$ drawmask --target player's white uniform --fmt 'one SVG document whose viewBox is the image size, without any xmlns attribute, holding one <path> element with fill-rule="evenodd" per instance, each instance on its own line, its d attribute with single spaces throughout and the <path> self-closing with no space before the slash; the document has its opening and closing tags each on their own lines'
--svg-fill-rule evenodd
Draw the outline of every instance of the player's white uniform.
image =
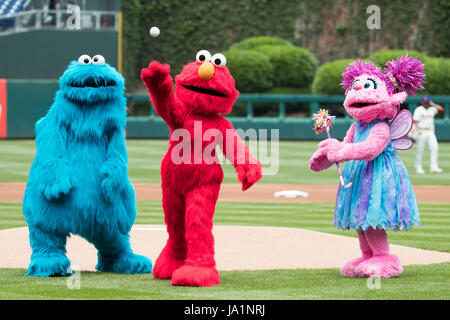
<svg viewBox="0 0 450 320">
<path fill-rule="evenodd" d="M 415 109 L 413 119 L 417 122 L 417 126 L 418 134 L 416 143 L 417 147 L 417 150 L 415 163 L 415 167 L 418 172 L 421 171 L 423 172 L 422 163 L 422 156 L 427 143 L 430 151 L 430 171 L 435 172 L 440 172 L 438 165 L 438 144 L 437 139 L 435 135 L 434 124 L 434 119 L 435 115 L 439 112 L 438 108 L 431 106 L 427 108 L 419 106 Z"/>
</svg>

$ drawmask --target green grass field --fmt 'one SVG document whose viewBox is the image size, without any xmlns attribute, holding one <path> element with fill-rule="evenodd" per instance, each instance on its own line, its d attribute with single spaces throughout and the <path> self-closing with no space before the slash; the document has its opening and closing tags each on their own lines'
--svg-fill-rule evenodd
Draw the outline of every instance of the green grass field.
<svg viewBox="0 0 450 320">
<path fill-rule="evenodd" d="M 214 220 L 216 224 L 227 225 L 243 225 L 289 227 L 300 228 L 352 237 L 356 237 L 356 233 L 352 231 L 340 231 L 333 226 L 334 203 L 265 203 L 243 202 L 218 202 Z M 414 228 L 407 232 L 389 232 L 389 236 L 392 243 L 426 249 L 450 252 L 450 204 L 427 204 L 419 204 L 421 218 L 423 226 L 419 228 Z M 138 203 L 138 215 L 135 223 L 142 224 L 164 224 L 161 201 L 141 200 Z M 22 215 L 21 203 L 13 202 L 8 203 L 2 202 L 0 206 L 0 229 L 25 226 L 25 221 Z"/>
<path fill-rule="evenodd" d="M 309 159 L 317 148 L 317 142 L 305 141 L 280 141 L 279 146 L 279 169 L 276 175 L 266 175 L 260 183 L 303 184 L 338 184 L 337 173 L 334 168 L 316 174 L 309 169 L 308 164 Z M 160 182 L 160 160 L 167 150 L 167 140 L 127 140 L 127 146 L 129 157 L 129 172 L 133 182 Z M 0 140 L 0 182 L 25 182 L 35 153 L 34 140 Z M 445 173 L 419 175 L 415 173 L 414 166 L 415 149 L 399 152 L 400 157 L 408 169 L 412 183 L 418 185 L 450 185 L 450 143 L 440 143 L 439 163 Z M 229 183 L 237 182 L 233 166 L 226 164 L 224 168 L 225 177 L 224 182 Z M 425 153 L 423 166 L 427 170 L 429 166 L 429 155 Z"/>
<path fill-rule="evenodd" d="M 154 280 L 151 275 L 117 275 L 108 273 L 82 272 L 80 276 L 80 290 L 69 290 L 66 284 L 68 278 L 33 278 L 24 276 L 25 270 L 19 269 L 0 269 L 0 299 L 189 299 L 244 299 L 268 300 L 275 299 L 391 299 L 449 299 L 449 279 L 443 275 L 448 274 L 450 263 L 423 266 L 411 266 L 405 267 L 404 273 L 397 278 L 381 280 L 379 289 L 368 289 L 368 279 L 353 279 L 341 277 L 338 269 L 307 270 L 309 269 L 256 271 L 236 271 L 220 272 L 221 278 L 221 285 L 216 287 L 200 288 L 172 287 L 169 280 Z"/>
<path fill-rule="evenodd" d="M 77 290 L 69 290 L 66 284 L 67 278 L 36 278 L 24 277 L 25 269 L 0 269 L 0 299 L 449 299 L 450 285 L 450 263 L 422 266 L 408 266 L 402 275 L 393 279 L 382 280 L 380 290 L 369 290 L 366 279 L 350 279 L 341 277 L 338 269 L 304 270 L 237 271 L 221 272 L 222 286 L 208 288 L 171 287 L 169 281 L 154 280 L 151 275 L 119 275 L 106 273 L 82 272 L 80 280 L 81 288 Z M 221 202 L 217 205 L 215 224 L 291 227 L 301 228 L 353 237 L 357 236 L 353 231 L 341 232 L 332 226 L 334 203 L 307 204 L 303 203 L 237 203 Z M 419 204 L 423 226 L 407 232 L 389 232 L 391 243 L 432 250 L 450 252 L 450 202 L 442 204 Z M 264 177 L 262 183 L 338 184 L 335 169 L 316 174 L 309 171 L 307 161 L 316 148 L 316 142 L 280 142 L 279 155 L 279 171 L 277 175 Z M 159 182 L 159 162 L 167 147 L 167 141 L 157 140 L 129 140 L 127 144 L 130 159 L 129 166 L 133 182 Z M 0 182 L 25 182 L 35 153 L 34 142 L 30 140 L 0 141 Z M 440 143 L 440 164 L 445 173 L 438 175 L 415 175 L 413 168 L 414 150 L 399 153 L 410 173 L 413 183 L 428 185 L 450 185 L 450 143 Z M 20 202 L 0 202 L 0 229 L 26 226 Z M 163 224 L 163 215 L 160 201 L 138 201 L 138 215 L 136 224 Z M 234 170 L 230 165 L 224 165 L 225 182 L 236 182 Z M 428 165 L 428 158 L 423 162 L 426 169 Z"/>
<path fill-rule="evenodd" d="M 122 275 L 82 272 L 80 290 L 69 290 L 66 285 L 67 278 L 30 278 L 24 276 L 25 269 L 0 269 L 0 299 L 449 299 L 450 282 L 449 263 L 424 266 L 408 266 L 402 275 L 395 279 L 381 280 L 381 290 L 368 290 L 366 279 L 349 279 L 341 277 L 338 269 L 310 270 L 299 269 L 294 270 L 248 271 L 221 272 L 222 286 L 210 288 L 191 288 L 171 287 L 169 281 L 154 280 L 150 275 Z M 300 203 L 223 203 L 218 203 L 215 219 L 216 224 L 296 227 L 354 237 L 355 233 L 351 231 L 344 232 L 337 230 L 332 226 L 333 204 L 329 203 L 306 204 Z M 450 252 L 450 204 L 420 204 L 423 227 L 400 233 L 389 232 L 391 243 L 426 249 Z M 138 201 L 138 217 L 136 222 L 142 224 L 163 224 L 163 217 L 160 201 Z M 22 226 L 26 223 L 22 216 L 20 203 L 0 203 L 0 229 Z"/>
</svg>

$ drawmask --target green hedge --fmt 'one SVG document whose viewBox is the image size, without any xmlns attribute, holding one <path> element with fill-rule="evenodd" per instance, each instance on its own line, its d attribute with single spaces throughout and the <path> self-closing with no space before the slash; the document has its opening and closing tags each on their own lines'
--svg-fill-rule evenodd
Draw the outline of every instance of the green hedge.
<svg viewBox="0 0 450 320">
<path fill-rule="evenodd" d="M 310 86 L 313 80 L 317 67 L 318 62 L 312 53 L 310 53 L 307 49 L 286 45 L 263 45 L 255 49 L 267 56 L 272 64 L 274 69 L 274 81 L 276 86 L 281 87 L 305 88 Z"/>
<path fill-rule="evenodd" d="M 284 39 L 277 37 L 261 36 L 257 36 L 259 37 L 252 37 L 232 45 L 229 50 L 249 50 L 258 48 L 258 47 L 270 45 L 273 46 L 293 46 L 292 43 Z"/>
<path fill-rule="evenodd" d="M 227 66 L 229 69 L 235 80 L 237 89 L 242 93 L 248 93 L 261 92 L 269 89 L 273 87 L 273 66 L 267 57 L 263 54 L 254 50 L 231 50 L 223 53 L 227 59 Z"/>
<path fill-rule="evenodd" d="M 425 67 L 426 78 L 424 84 L 425 90 L 418 92 L 419 94 L 450 95 L 450 59 L 444 58 L 428 57 L 424 52 L 400 50 L 390 50 L 375 53 L 365 60 L 373 61 L 380 66 L 384 66 L 386 61 L 394 60 L 396 58 L 407 53 L 411 56 L 417 57 L 424 63 Z M 317 70 L 312 87 L 313 94 L 344 94 L 344 90 L 340 85 L 342 79 L 341 75 L 347 64 L 353 62 L 355 59 L 346 59 L 329 62 L 324 64 Z"/>
<path fill-rule="evenodd" d="M 420 61 L 425 62 L 425 61 L 428 57 L 429 56 L 424 53 L 419 51 L 411 50 L 382 50 L 384 51 L 379 51 L 374 53 L 367 58 L 367 60 L 372 61 L 378 65 L 379 67 L 384 68 L 387 61 L 395 60 L 396 58 L 400 56 L 404 56 L 407 54 L 412 57 L 417 57 Z"/>
<path fill-rule="evenodd" d="M 379 5 L 382 9 L 382 30 L 368 30 L 366 26 L 367 15 L 365 11 L 368 6 L 373 4 L 373 0 L 346 0 L 342 1 L 318 0 L 311 1 L 301 0 L 285 1 L 251 0 L 204 1 L 194 0 L 122 0 L 124 19 L 124 67 L 128 82 L 132 76 L 139 83 L 140 69 L 154 59 L 171 63 L 171 74 L 177 74 L 186 63 L 194 60 L 196 52 L 201 49 L 206 49 L 213 53 L 226 50 L 236 43 L 250 37 L 261 36 L 275 36 L 286 40 L 299 47 L 308 48 L 322 63 L 330 60 L 371 55 L 370 50 L 377 50 L 382 46 L 388 48 L 407 48 L 422 50 L 431 56 L 443 56 L 450 57 L 450 32 L 448 14 L 450 4 L 448 0 L 429 1 L 425 7 L 422 0 L 380 0 Z M 157 38 L 151 38 L 148 33 L 150 27 L 156 25 L 161 29 L 161 35 Z"/>
<path fill-rule="evenodd" d="M 314 55 L 306 49 L 297 47 L 285 39 L 274 37 L 261 36 L 246 39 L 231 46 L 229 51 L 226 52 L 228 66 L 236 81 L 238 89 L 243 93 L 262 92 L 275 87 L 284 87 L 300 89 L 310 88 L 318 63 Z"/>
<path fill-rule="evenodd" d="M 422 93 L 438 95 L 450 95 L 450 59 L 442 58 L 434 58 L 430 57 L 425 60 L 426 83 L 424 84 L 425 90 L 420 92 Z"/>
<path fill-rule="evenodd" d="M 123 68 L 122 72 L 127 81 L 126 85 L 127 89 L 134 87 L 140 82 L 140 69 L 147 65 L 141 65 L 139 60 L 141 47 L 141 35 L 139 31 L 140 25 L 139 27 L 141 6 L 140 0 L 126 0 L 122 2 L 122 9 L 124 13 L 123 18 Z"/>
<path fill-rule="evenodd" d="M 312 91 L 314 94 L 337 95 L 341 95 L 345 93 L 345 91 L 340 84 L 342 80 L 342 74 L 345 70 L 347 65 L 348 64 L 354 61 L 354 59 L 344 59 L 325 63 L 317 70 L 312 87 Z"/>
</svg>

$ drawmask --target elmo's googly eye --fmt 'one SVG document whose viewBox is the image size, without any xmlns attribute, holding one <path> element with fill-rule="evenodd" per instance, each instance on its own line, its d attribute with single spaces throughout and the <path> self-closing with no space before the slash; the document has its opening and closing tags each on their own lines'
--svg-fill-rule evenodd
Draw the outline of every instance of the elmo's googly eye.
<svg viewBox="0 0 450 320">
<path fill-rule="evenodd" d="M 225 66 L 227 61 L 225 56 L 224 55 L 219 53 L 220 54 L 214 54 L 211 59 L 211 60 L 215 65 L 219 67 L 223 67 Z"/>
<path fill-rule="evenodd" d="M 211 55 L 209 51 L 205 50 L 201 50 L 197 53 L 196 58 L 196 59 L 199 63 L 200 62 L 210 61 L 211 59 Z"/>
<path fill-rule="evenodd" d="M 79 57 L 78 62 L 79 65 L 89 65 L 91 62 L 91 58 L 87 55 L 83 55 Z"/>
<path fill-rule="evenodd" d="M 95 55 L 92 59 L 92 63 L 95 65 L 104 65 L 105 63 L 105 58 L 101 55 Z"/>
</svg>

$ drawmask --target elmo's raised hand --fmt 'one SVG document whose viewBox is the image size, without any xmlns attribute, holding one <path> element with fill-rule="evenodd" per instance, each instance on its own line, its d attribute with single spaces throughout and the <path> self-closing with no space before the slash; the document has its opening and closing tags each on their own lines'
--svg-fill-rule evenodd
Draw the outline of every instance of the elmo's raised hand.
<svg viewBox="0 0 450 320">
<path fill-rule="evenodd" d="M 141 72 L 141 78 L 145 84 L 149 89 L 154 89 L 159 87 L 159 85 L 163 83 L 167 80 L 172 81 L 170 74 L 170 65 L 166 64 L 162 64 L 157 61 L 152 61 L 147 68 L 143 68 Z"/>
</svg>

